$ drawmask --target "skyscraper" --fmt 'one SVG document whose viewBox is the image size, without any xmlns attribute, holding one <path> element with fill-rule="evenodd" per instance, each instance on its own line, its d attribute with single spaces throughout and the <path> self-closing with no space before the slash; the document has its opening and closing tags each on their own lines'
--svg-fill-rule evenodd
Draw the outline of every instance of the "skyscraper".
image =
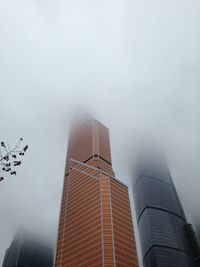
<svg viewBox="0 0 200 267">
<path fill-rule="evenodd" d="M 159 155 L 155 157 L 153 155 L 145 160 L 141 159 L 140 165 L 138 169 L 137 178 L 134 187 L 134 196 L 139 233 L 142 252 L 142 256 L 144 267 L 161 267 L 165 266 L 170 267 L 191 267 L 195 266 L 192 254 L 192 250 L 188 236 L 187 224 L 186 219 L 173 183 L 171 176 L 165 163 Z"/>
<path fill-rule="evenodd" d="M 57 246 L 56 261 L 56 267 L 89 266 L 98 266 L 107 267 L 116 266 L 131 267 L 138 266 L 135 241 L 127 186 L 115 178 L 112 167 L 109 136 L 109 130 L 99 122 L 95 120 L 88 120 L 72 128 L 69 139 L 63 190 Z"/>
<path fill-rule="evenodd" d="M 22 229 L 20 229 L 16 234 L 10 246 L 6 251 L 3 264 L 3 267 L 53 267 L 53 250 L 46 241 L 42 240 L 34 234 L 26 230 Z"/>
</svg>

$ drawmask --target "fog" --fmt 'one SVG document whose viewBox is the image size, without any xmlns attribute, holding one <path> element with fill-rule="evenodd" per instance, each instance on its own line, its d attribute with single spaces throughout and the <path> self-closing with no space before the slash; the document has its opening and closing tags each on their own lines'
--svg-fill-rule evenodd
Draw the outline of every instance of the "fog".
<svg viewBox="0 0 200 267">
<path fill-rule="evenodd" d="M 127 0 L 58 1 L 34 0 L 0 0 L 0 98 L 1 102 L 0 123 L 0 140 L 8 142 L 12 147 L 22 135 L 25 143 L 30 146 L 16 177 L 7 175 L 4 181 L 0 182 L 0 265 L 3 260 L 5 252 L 19 226 L 48 235 L 55 247 L 69 128 L 69 122 L 75 110 L 85 110 L 108 127 L 110 132 L 113 167 L 118 178 L 130 185 L 132 167 L 130 163 L 135 144 L 145 135 L 155 136 L 166 149 L 170 170 L 188 220 L 196 225 L 200 225 L 199 202 L 200 174 L 200 126 L 199 122 L 200 108 L 200 52 L 200 3 L 196 0 L 171 0 L 167 1 Z"/>
</svg>

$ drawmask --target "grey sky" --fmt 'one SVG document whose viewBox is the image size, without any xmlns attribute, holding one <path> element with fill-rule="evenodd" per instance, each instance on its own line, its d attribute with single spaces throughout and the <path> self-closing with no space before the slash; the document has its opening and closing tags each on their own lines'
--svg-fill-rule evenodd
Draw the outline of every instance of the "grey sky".
<svg viewBox="0 0 200 267">
<path fill-rule="evenodd" d="M 15 144 L 22 135 L 30 148 L 16 177 L 7 177 L 6 181 L 0 183 L 0 263 L 18 226 L 23 225 L 34 230 L 44 232 L 54 240 L 56 236 L 58 217 L 62 186 L 67 142 L 69 118 L 78 105 L 89 111 L 110 129 L 113 166 L 118 177 L 128 184 L 130 177 L 130 165 L 126 163 L 138 136 L 145 132 L 153 134 L 162 140 L 167 149 L 171 171 L 187 217 L 191 222 L 200 224 L 199 202 L 200 172 L 200 127 L 199 123 L 200 107 L 199 103 L 200 99 L 200 4 L 198 0 L 173 0 L 165 1 L 155 0 L 151 1 L 143 0 L 88 0 L 84 1 L 40 0 L 0 0 L 0 88 L 1 92 L 0 139 Z"/>
</svg>

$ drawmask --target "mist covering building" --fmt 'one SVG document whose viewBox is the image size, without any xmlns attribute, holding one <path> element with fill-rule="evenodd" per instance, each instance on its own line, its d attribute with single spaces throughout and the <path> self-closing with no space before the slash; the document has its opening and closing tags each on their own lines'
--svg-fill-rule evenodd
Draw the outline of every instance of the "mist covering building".
<svg viewBox="0 0 200 267">
<path fill-rule="evenodd" d="M 133 267 L 138 265 L 135 241 L 132 222 L 131 212 L 127 186 L 115 178 L 115 175 L 112 168 L 109 135 L 108 129 L 99 122 L 95 120 L 88 120 L 73 127 L 69 137 L 68 148 L 64 181 L 59 227 L 56 258 L 56 267 L 85 266 L 114 266 Z"/>
<path fill-rule="evenodd" d="M 139 161 L 136 180 L 134 187 L 134 197 L 136 212 L 140 241 L 142 252 L 142 256 L 144 267 L 161 267 L 165 266 L 170 267 L 191 267 L 195 266 L 194 263 L 189 240 L 186 231 L 187 222 L 177 194 L 170 174 L 165 162 L 160 155 L 154 155 L 150 153 L 150 155 L 147 154 L 145 159 L 142 155 Z"/>
<path fill-rule="evenodd" d="M 200 246 L 200 229 L 199 225 L 195 227 L 197 238 Z"/>
<path fill-rule="evenodd" d="M 43 239 L 42 239 L 33 233 L 23 229 L 20 229 L 16 234 L 10 246 L 6 251 L 3 263 L 3 267 L 53 267 L 53 250 L 51 246 Z"/>
</svg>

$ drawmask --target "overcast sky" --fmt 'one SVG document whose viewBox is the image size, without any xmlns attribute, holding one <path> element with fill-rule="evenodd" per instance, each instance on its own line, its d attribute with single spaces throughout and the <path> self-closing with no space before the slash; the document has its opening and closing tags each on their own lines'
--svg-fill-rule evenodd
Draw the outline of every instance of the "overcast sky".
<svg viewBox="0 0 200 267">
<path fill-rule="evenodd" d="M 0 184 L 0 264 L 17 228 L 22 225 L 33 230 L 45 233 L 55 242 L 56 237 L 69 127 L 69 119 L 74 110 L 79 109 L 87 110 L 110 129 L 113 164 L 117 177 L 128 184 L 131 178 L 129 158 L 132 152 L 131 150 L 141 134 L 149 134 L 159 137 L 167 149 L 171 172 L 188 219 L 192 223 L 200 225 L 199 195 L 200 181 L 200 104 L 200 0 L 86 0 L 0 0 L 0 140 L 9 142 L 12 147 L 22 135 L 30 148 L 16 177 L 10 176 Z"/>
</svg>

